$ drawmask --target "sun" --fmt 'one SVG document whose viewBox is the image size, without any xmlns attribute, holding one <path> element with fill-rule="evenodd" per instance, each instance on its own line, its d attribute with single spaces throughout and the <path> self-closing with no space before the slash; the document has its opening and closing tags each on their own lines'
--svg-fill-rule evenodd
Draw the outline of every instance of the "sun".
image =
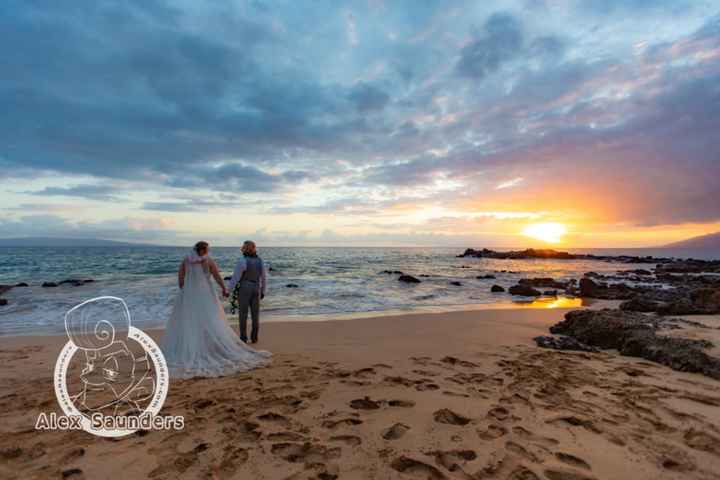
<svg viewBox="0 0 720 480">
<path fill-rule="evenodd" d="M 567 232 L 566 228 L 563 224 L 557 223 L 539 223 L 528 225 L 523 231 L 523 235 L 550 243 L 559 243 Z"/>
</svg>

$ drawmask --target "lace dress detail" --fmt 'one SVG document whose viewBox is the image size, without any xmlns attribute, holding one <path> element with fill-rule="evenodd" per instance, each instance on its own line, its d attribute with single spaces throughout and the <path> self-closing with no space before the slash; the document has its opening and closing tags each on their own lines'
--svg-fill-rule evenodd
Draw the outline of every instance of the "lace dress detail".
<svg viewBox="0 0 720 480">
<path fill-rule="evenodd" d="M 271 352 L 257 351 L 245 344 L 228 325 L 223 307 L 213 287 L 208 258 L 190 254 L 185 260 L 185 277 L 184 288 L 179 291 L 171 314 L 166 325 L 165 333 L 161 341 L 161 348 L 168 363 L 171 378 L 216 377 L 246 371 L 265 366 L 270 362 Z"/>
</svg>

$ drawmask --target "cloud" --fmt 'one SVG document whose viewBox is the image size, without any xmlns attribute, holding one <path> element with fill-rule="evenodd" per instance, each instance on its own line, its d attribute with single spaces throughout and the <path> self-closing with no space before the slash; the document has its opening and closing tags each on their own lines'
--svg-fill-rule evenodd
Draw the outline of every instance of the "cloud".
<svg viewBox="0 0 720 480">
<path fill-rule="evenodd" d="M 489 74 L 499 69 L 501 65 L 519 55 L 523 46 L 524 35 L 520 21 L 510 14 L 504 13 L 496 13 L 491 15 L 472 41 L 462 49 L 456 69 L 460 75 L 477 80 L 481 80 Z"/>
<path fill-rule="evenodd" d="M 0 219 L 0 231 L 10 234 L 14 237 L 37 236 L 75 238 L 95 238 L 117 240 L 156 242 L 173 242 L 187 234 L 172 228 L 172 223 L 161 218 L 151 219 L 125 218 L 95 222 L 73 222 L 59 216 L 47 214 L 45 215 L 32 215 L 24 216 L 18 219 Z"/>
<path fill-rule="evenodd" d="M 516 187 L 524 181 L 524 177 L 516 177 L 516 178 L 499 183 L 494 189 L 499 190 Z"/>
<path fill-rule="evenodd" d="M 40 190 L 34 191 L 27 191 L 22 193 L 38 196 L 59 196 L 85 198 L 90 200 L 111 201 L 118 199 L 115 194 L 121 192 L 121 189 L 108 185 L 78 185 L 70 187 L 46 187 Z"/>
<path fill-rule="evenodd" d="M 23 203 L 44 210 L 17 193 L 59 201 L 68 196 L 107 203 L 157 189 L 159 196 L 140 199 L 138 214 L 197 212 L 252 202 L 270 216 L 300 212 L 318 216 L 350 214 L 372 221 L 403 202 L 451 208 L 460 203 L 480 211 L 515 210 L 513 204 L 570 214 L 573 207 L 588 218 L 641 225 L 713 221 L 718 216 L 718 136 L 717 87 L 720 74 L 720 6 L 715 3 L 655 1 L 551 2 L 521 0 L 495 3 L 427 1 L 413 7 L 413 16 L 399 4 L 354 3 L 351 10 L 335 2 L 311 2 L 300 11 L 273 2 L 180 4 L 151 0 L 114 4 L 103 2 L 12 2 L 0 19 L 4 40 L 0 47 L 4 67 L 0 85 L 0 169 L 14 184 L 4 203 L 16 213 Z M 508 183 L 524 177 L 522 189 Z M 55 186 L 59 177 L 68 181 L 65 187 Z"/>
<path fill-rule="evenodd" d="M 356 106 L 358 110 L 364 112 L 383 109 L 388 103 L 390 101 L 390 97 L 385 92 L 374 86 L 363 83 L 360 83 L 350 91 L 348 97 Z"/>
</svg>

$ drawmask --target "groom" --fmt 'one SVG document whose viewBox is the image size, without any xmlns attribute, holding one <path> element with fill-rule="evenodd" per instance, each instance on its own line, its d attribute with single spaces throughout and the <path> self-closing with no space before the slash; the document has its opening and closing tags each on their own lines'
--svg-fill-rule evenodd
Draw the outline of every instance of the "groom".
<svg viewBox="0 0 720 480">
<path fill-rule="evenodd" d="M 243 257 L 237 262 L 230 282 L 229 291 L 236 295 L 239 312 L 239 327 L 241 340 L 247 343 L 247 318 L 249 309 L 252 317 L 251 343 L 257 343 L 259 330 L 259 301 L 265 297 L 267 278 L 262 259 L 257 256 L 256 246 L 253 241 L 245 241 L 242 247 Z"/>
</svg>

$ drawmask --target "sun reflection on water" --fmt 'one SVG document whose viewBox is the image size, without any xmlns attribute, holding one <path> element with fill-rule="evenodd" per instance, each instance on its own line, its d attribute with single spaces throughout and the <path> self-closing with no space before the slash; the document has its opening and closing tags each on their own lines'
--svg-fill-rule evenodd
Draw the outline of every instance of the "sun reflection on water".
<svg viewBox="0 0 720 480">
<path fill-rule="evenodd" d="M 525 302 L 521 301 L 513 301 L 513 305 L 520 307 L 553 309 L 560 308 L 575 308 L 585 306 L 582 298 L 557 297 L 557 298 L 549 297 L 551 298 L 540 298 L 530 301 Z"/>
</svg>

